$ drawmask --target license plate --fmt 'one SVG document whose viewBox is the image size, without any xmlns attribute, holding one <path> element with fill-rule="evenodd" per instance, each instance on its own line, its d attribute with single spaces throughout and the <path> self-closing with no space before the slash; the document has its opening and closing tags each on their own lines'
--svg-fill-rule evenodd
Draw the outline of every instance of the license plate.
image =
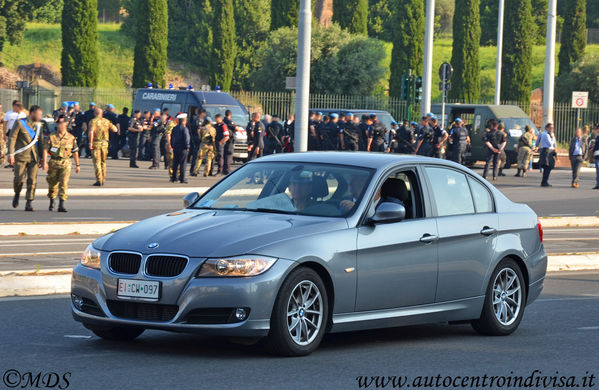
<svg viewBox="0 0 599 390">
<path fill-rule="evenodd" d="M 117 296 L 122 297 L 148 298 L 153 299 L 158 299 L 160 292 L 160 282 L 152 281 L 135 280 L 125 279 L 119 279 L 118 282 Z"/>
</svg>

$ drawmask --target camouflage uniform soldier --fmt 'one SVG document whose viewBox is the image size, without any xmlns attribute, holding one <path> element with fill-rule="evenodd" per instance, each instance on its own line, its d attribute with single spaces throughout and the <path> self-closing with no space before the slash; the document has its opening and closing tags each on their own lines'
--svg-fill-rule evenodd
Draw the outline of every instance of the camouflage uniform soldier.
<svg viewBox="0 0 599 390">
<path fill-rule="evenodd" d="M 116 132 L 118 131 L 117 127 L 107 119 L 102 117 L 102 111 L 100 108 L 96 108 L 95 113 L 95 118 L 90 121 L 89 132 L 89 147 L 92 152 L 93 162 L 97 181 L 92 185 L 96 186 L 100 186 L 104 185 L 106 177 L 106 160 L 108 152 L 109 140 L 109 131 Z"/>
<path fill-rule="evenodd" d="M 206 121 L 204 125 L 200 127 L 200 134 L 201 144 L 200 149 L 198 153 L 196 165 L 193 170 L 193 174 L 197 175 L 201 167 L 202 161 L 205 156 L 206 158 L 206 164 L 203 176 L 206 177 L 211 171 L 212 167 L 212 163 L 215 157 L 215 148 L 216 130 L 209 121 Z"/>
<path fill-rule="evenodd" d="M 165 150 L 166 153 L 165 158 L 165 166 L 167 164 L 169 177 L 172 177 L 173 163 L 173 159 L 174 155 L 173 150 L 170 143 L 171 139 L 172 129 L 177 126 L 180 120 L 174 118 L 168 122 L 165 133 L 166 137 Z"/>
<path fill-rule="evenodd" d="M 50 155 L 47 180 L 49 186 L 48 193 L 48 197 L 50 200 L 49 211 L 52 211 L 54 207 L 54 201 L 57 196 L 59 197 L 59 203 L 58 212 L 67 212 L 64 206 L 67 196 L 68 183 L 71 172 L 71 162 L 70 157 L 73 156 L 76 164 L 76 173 L 80 173 L 80 168 L 77 143 L 75 137 L 67 131 L 67 122 L 68 118 L 64 115 L 60 115 L 57 119 L 57 133 L 49 136 L 44 152 L 44 161 L 47 161 L 47 155 Z"/>
<path fill-rule="evenodd" d="M 38 106 L 34 105 L 30 109 L 29 117 L 17 120 L 14 124 L 10 135 L 8 144 L 9 164 L 14 166 L 14 179 L 13 184 L 15 193 L 12 204 L 13 208 L 18 207 L 20 192 L 26 179 L 27 186 L 25 211 L 34 211 L 31 203 L 34 198 L 37 179 L 38 163 L 42 166 L 44 170 L 47 170 L 47 164 L 42 160 L 43 148 L 43 135 L 40 128 L 41 128 L 42 109 Z M 38 139 L 32 144 L 37 135 Z"/>
</svg>

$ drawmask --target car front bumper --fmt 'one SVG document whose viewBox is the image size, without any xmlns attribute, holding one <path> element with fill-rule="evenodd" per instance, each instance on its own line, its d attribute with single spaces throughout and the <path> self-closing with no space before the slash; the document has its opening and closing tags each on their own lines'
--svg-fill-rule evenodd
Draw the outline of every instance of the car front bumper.
<svg viewBox="0 0 599 390">
<path fill-rule="evenodd" d="M 194 276 L 203 260 L 198 259 L 196 264 L 190 258 L 190 265 L 183 274 L 175 278 L 152 278 L 141 275 L 118 275 L 107 269 L 105 260 L 101 270 L 93 269 L 78 265 L 73 269 L 71 296 L 82 298 L 94 304 L 102 311 L 90 311 L 83 307 L 75 307 L 74 297 L 71 301 L 72 312 L 74 319 L 85 324 L 100 327 L 123 326 L 135 326 L 150 329 L 217 335 L 248 337 L 261 337 L 268 334 L 272 309 L 280 286 L 289 271 L 297 264 L 292 260 L 280 259 L 265 273 L 254 277 L 240 278 L 198 278 Z M 118 278 L 161 281 L 161 295 L 159 300 L 125 299 L 117 297 L 116 290 Z M 190 323 L 190 315 L 194 310 L 215 308 L 249 308 L 249 314 L 246 320 L 228 323 Z M 136 310 L 135 306 L 166 305 L 177 312 L 171 319 L 164 321 L 151 320 L 115 315 L 110 308 L 113 302 L 126 305 L 136 313 L 144 312 L 143 308 Z"/>
</svg>

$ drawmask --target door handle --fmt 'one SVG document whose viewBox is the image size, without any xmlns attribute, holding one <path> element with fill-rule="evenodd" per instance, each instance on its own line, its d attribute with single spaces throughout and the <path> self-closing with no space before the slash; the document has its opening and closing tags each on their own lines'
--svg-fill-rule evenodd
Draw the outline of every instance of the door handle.
<svg viewBox="0 0 599 390">
<path fill-rule="evenodd" d="M 433 235 L 426 233 L 421 237 L 419 241 L 426 244 L 432 243 L 438 240 L 439 237 L 435 235 Z"/>
<path fill-rule="evenodd" d="M 488 226 L 484 226 L 480 232 L 480 234 L 481 234 L 485 236 L 489 236 L 494 234 L 498 231 L 496 229 Z"/>
</svg>

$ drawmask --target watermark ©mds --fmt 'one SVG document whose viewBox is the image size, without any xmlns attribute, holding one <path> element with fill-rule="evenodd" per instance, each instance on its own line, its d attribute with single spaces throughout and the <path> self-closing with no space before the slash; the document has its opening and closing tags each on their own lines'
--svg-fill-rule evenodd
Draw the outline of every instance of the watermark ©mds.
<svg viewBox="0 0 599 390">
<path fill-rule="evenodd" d="M 59 372 L 25 371 L 21 371 L 14 369 L 8 369 L 3 372 L 0 388 L 2 388 L 2 385 L 8 388 L 33 389 L 58 389 L 63 390 L 69 388 L 71 377 L 71 372 L 57 373 Z"/>
<path fill-rule="evenodd" d="M 388 376 L 378 375 L 371 376 L 367 375 L 356 377 L 357 386 L 364 389 L 401 388 L 515 388 L 593 388 L 598 385 L 596 375 L 587 371 L 582 375 L 564 375 L 557 371 L 551 374 L 545 374 L 540 370 L 533 370 L 529 375 L 517 375 L 512 371 L 507 375 L 490 375 L 486 374 L 480 375 L 430 375 L 412 376 L 392 375 Z"/>
</svg>

